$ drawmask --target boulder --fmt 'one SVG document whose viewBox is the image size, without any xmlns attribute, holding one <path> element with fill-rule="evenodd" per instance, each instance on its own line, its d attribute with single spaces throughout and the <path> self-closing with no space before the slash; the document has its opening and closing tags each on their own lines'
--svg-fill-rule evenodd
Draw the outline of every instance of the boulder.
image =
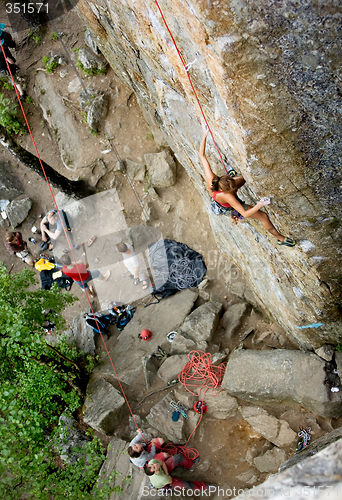
<svg viewBox="0 0 342 500">
<path fill-rule="evenodd" d="M 92 169 L 92 173 L 88 179 L 88 184 L 93 187 L 95 187 L 101 178 L 107 173 L 107 169 L 105 164 L 102 159 L 98 158 L 97 160 L 96 158 L 95 164 Z"/>
<path fill-rule="evenodd" d="M 247 308 L 247 303 L 241 303 L 239 304 L 235 304 L 228 308 L 224 314 L 222 318 L 222 324 L 226 330 L 225 335 L 229 340 L 231 337 L 239 327 L 246 312 Z"/>
<path fill-rule="evenodd" d="M 336 351 L 335 356 L 335 360 L 337 367 L 337 371 L 340 378 L 342 381 L 342 352 Z"/>
<path fill-rule="evenodd" d="M 149 478 L 141 470 L 137 468 L 129 461 L 127 453 L 128 443 L 115 436 L 109 444 L 106 459 L 100 470 L 99 477 L 106 479 L 114 471 L 114 476 L 109 486 L 118 487 L 116 491 L 112 492 L 110 496 L 110 500 L 135 500 L 143 498 L 149 499 L 151 496 L 141 495 L 142 491 L 149 490 Z"/>
<path fill-rule="evenodd" d="M 263 455 L 254 458 L 254 464 L 257 469 L 261 472 L 277 472 L 279 468 L 286 458 L 286 454 L 284 450 L 275 447 L 270 450 L 266 451 Z"/>
<path fill-rule="evenodd" d="M 56 436 L 55 445 L 59 455 L 64 462 L 71 464 L 75 463 L 75 462 L 84 455 L 80 452 L 75 453 L 75 448 L 83 448 L 89 439 L 83 431 L 76 427 L 77 421 L 72 418 L 67 417 L 63 414 L 59 419 L 58 426 L 58 432 Z"/>
<path fill-rule="evenodd" d="M 188 338 L 182 334 L 178 332 L 175 336 L 173 341 L 171 345 L 171 350 L 172 354 L 179 354 L 179 355 L 188 353 L 193 350 L 197 349 L 198 347 L 194 341 Z M 206 350 L 207 344 L 202 342 L 202 349 L 204 346 L 204 350 Z"/>
<path fill-rule="evenodd" d="M 160 365 L 160 363 L 156 358 L 151 355 L 147 355 L 149 356 L 144 356 L 142 359 L 143 371 L 147 390 L 150 388 L 157 374 L 158 369 Z"/>
<path fill-rule="evenodd" d="M 91 130 L 97 131 L 100 125 L 100 121 L 104 119 L 108 113 L 109 99 L 106 94 L 102 93 L 93 99 L 89 108 L 87 112 L 87 122 Z"/>
<path fill-rule="evenodd" d="M 238 408 L 238 404 L 236 399 L 228 395 L 227 392 L 222 390 L 217 395 L 213 394 L 209 391 L 206 394 L 204 400 L 208 407 L 206 416 L 211 417 L 218 419 L 225 419 L 230 418 L 235 416 Z"/>
<path fill-rule="evenodd" d="M 93 377 L 90 380 L 87 387 L 87 397 L 84 406 L 84 422 L 99 432 L 109 435 L 112 434 L 115 429 L 119 424 L 126 409 L 126 403 L 120 392 L 104 379 Z"/>
<path fill-rule="evenodd" d="M 138 181 L 143 181 L 145 178 L 145 165 L 142 165 L 138 163 L 134 162 L 127 158 L 125 162 L 126 166 L 126 171 L 128 176 L 132 179 Z"/>
<path fill-rule="evenodd" d="M 173 393 L 170 393 L 161 400 L 161 401 L 151 408 L 150 412 L 147 416 L 148 423 L 153 427 L 158 430 L 159 434 L 165 435 L 169 440 L 175 443 L 184 444 L 188 436 L 195 426 L 199 417 L 194 411 L 190 410 L 187 412 L 188 416 L 187 420 L 180 414 L 178 421 L 174 422 L 172 419 L 172 412 L 175 410 L 168 411 L 170 408 L 170 403 L 173 398 L 175 400 Z"/>
<path fill-rule="evenodd" d="M 88 326 L 84 317 L 84 313 L 81 313 L 73 318 L 71 333 L 70 337 L 74 340 L 77 350 L 81 351 L 90 355 L 95 356 L 95 347 L 94 330 Z"/>
<path fill-rule="evenodd" d="M 280 349 L 269 351 L 245 350 L 237 350 L 230 355 L 222 384 L 222 386 L 230 394 L 245 400 L 255 402 L 296 402 L 320 416 L 337 418 L 342 415 L 342 398 L 341 393 L 331 393 L 323 383 L 325 378 L 325 373 L 323 369 L 326 362 L 314 354 L 293 350 Z"/>
<path fill-rule="evenodd" d="M 284 447 L 296 443 L 297 435 L 290 427 L 288 423 L 284 420 L 280 420 L 273 416 L 268 414 L 267 411 L 259 407 L 249 406 L 251 407 L 243 407 L 239 409 L 244 419 L 250 424 L 254 431 L 261 435 L 266 439 L 278 447 Z"/>
<path fill-rule="evenodd" d="M 159 153 L 144 154 L 144 156 L 149 176 L 150 183 L 157 188 L 161 188 L 173 186 L 176 182 L 176 164 L 171 154 L 170 150 L 167 149 Z"/>
<path fill-rule="evenodd" d="M 19 196 L 23 194 L 24 191 L 19 180 L 11 173 L 11 167 L 9 163 L 0 160 L 0 200 L 8 200 L 10 201 Z"/>
<path fill-rule="evenodd" d="M 315 350 L 315 353 L 320 357 L 326 361 L 329 362 L 332 360 L 335 350 L 335 346 L 334 346 L 330 344 L 325 344 L 319 348 Z"/>
<path fill-rule="evenodd" d="M 100 51 L 97 46 L 89 29 L 87 28 L 84 35 L 85 44 L 92 50 L 95 55 L 101 54 L 100 53 Z"/>
<path fill-rule="evenodd" d="M 209 342 L 212 340 L 214 332 L 219 320 L 219 315 L 222 309 L 222 303 L 210 301 L 200 306 L 189 315 L 181 326 L 178 331 L 181 334 L 197 343 L 197 345 L 201 342 Z"/>
<path fill-rule="evenodd" d="M 78 53 L 78 61 L 82 64 L 85 69 L 100 70 L 106 67 L 107 66 L 107 62 L 105 58 L 101 55 L 94 55 L 96 54 L 90 52 L 87 48 L 81 48 Z"/>
<path fill-rule="evenodd" d="M 15 228 L 23 222 L 26 218 L 32 206 L 32 202 L 29 197 L 24 196 L 24 197 L 14 199 L 6 208 L 5 211 L 12 227 Z"/>
<path fill-rule="evenodd" d="M 58 192 L 55 197 L 56 202 L 59 208 L 64 210 L 67 214 L 69 222 L 72 227 L 73 233 L 74 233 L 81 229 L 83 231 L 86 226 L 86 223 L 93 214 L 91 213 L 92 209 L 92 206 L 87 206 L 87 204 L 81 200 L 76 200 L 62 192 Z"/>
<path fill-rule="evenodd" d="M 180 355 L 174 355 L 167 358 L 158 371 L 158 375 L 161 379 L 167 383 L 169 381 L 176 378 L 181 371 L 189 360 L 187 354 Z"/>
</svg>

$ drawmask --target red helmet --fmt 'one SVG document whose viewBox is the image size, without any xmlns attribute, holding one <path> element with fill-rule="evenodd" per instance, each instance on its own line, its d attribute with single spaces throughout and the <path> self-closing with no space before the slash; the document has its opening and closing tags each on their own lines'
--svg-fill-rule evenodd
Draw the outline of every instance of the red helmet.
<svg viewBox="0 0 342 500">
<path fill-rule="evenodd" d="M 146 341 L 148 340 L 152 337 L 152 333 L 151 331 L 147 329 L 143 329 L 139 335 L 138 334 L 138 338 L 139 338 Z"/>
</svg>

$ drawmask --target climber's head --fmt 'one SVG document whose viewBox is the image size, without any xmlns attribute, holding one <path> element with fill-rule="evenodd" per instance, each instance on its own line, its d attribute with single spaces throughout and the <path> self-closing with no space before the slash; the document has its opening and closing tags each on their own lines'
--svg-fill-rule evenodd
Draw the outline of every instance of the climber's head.
<svg viewBox="0 0 342 500">
<path fill-rule="evenodd" d="M 234 179 L 228 175 L 225 175 L 220 177 L 216 175 L 215 175 L 212 180 L 212 186 L 211 186 L 213 191 L 221 191 L 225 193 L 231 193 L 235 191 L 236 189 L 236 183 Z"/>
</svg>

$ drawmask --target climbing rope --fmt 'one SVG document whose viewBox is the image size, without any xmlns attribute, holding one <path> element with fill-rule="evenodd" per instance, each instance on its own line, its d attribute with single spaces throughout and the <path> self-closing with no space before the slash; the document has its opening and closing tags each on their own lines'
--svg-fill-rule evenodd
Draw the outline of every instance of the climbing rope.
<svg viewBox="0 0 342 500">
<path fill-rule="evenodd" d="M 168 453 L 172 455 L 180 454 L 187 458 L 194 460 L 199 456 L 199 454 L 198 450 L 194 448 L 190 448 L 185 445 L 180 445 L 172 443 L 168 443 L 162 446 L 162 452 L 164 452 Z"/>
<path fill-rule="evenodd" d="M 210 388 L 212 396 L 216 396 L 221 392 L 222 388 L 217 391 L 217 390 L 221 384 L 226 366 L 226 363 L 222 363 L 218 366 L 212 366 L 212 354 L 201 351 L 191 351 L 188 355 L 189 361 L 178 376 L 179 382 L 184 385 L 185 389 L 192 394 L 199 397 L 203 389 L 206 393 Z M 198 393 L 193 392 L 189 387 L 199 389 Z"/>
<path fill-rule="evenodd" d="M 213 141 L 215 147 L 219 155 L 222 164 L 227 174 L 229 174 L 225 164 L 220 151 L 216 143 L 211 129 L 204 113 L 202 106 L 200 102 L 196 91 L 191 79 L 190 73 L 190 69 L 193 64 L 197 61 L 197 57 L 193 62 L 186 64 L 184 59 L 179 49 L 171 31 L 168 25 L 164 15 L 160 6 L 157 0 L 154 0 L 162 18 L 166 28 L 171 38 L 178 55 L 181 61 L 188 78 L 191 87 L 193 91 L 197 102 L 204 120 L 207 126 Z"/>
</svg>

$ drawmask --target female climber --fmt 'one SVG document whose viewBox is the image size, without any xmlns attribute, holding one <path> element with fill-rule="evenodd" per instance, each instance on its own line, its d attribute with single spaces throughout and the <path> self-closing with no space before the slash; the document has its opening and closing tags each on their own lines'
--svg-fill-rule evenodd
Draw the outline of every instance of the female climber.
<svg viewBox="0 0 342 500">
<path fill-rule="evenodd" d="M 217 204 L 223 209 L 222 212 L 230 212 L 235 210 L 238 213 L 232 218 L 252 218 L 260 221 L 265 229 L 278 239 L 278 244 L 293 247 L 296 243 L 292 238 L 285 237 L 278 232 L 269 219 L 268 215 L 264 212 L 260 211 L 260 208 L 271 203 L 268 199 L 259 201 L 254 207 L 251 207 L 238 198 L 236 191 L 245 184 L 245 179 L 241 176 L 231 177 L 227 175 L 220 177 L 214 174 L 207 159 L 205 154 L 206 140 L 208 132 L 207 126 L 205 127 L 203 137 L 200 145 L 199 152 L 200 159 L 204 168 L 207 183 L 210 195 Z"/>
</svg>

